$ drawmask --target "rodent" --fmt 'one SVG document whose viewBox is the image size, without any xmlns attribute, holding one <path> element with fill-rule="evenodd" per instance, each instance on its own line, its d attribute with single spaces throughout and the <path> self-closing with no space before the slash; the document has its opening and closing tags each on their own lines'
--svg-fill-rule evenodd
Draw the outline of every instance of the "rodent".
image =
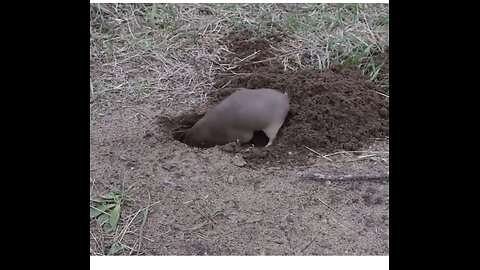
<svg viewBox="0 0 480 270">
<path fill-rule="evenodd" d="M 232 142 L 248 143 L 251 140 L 255 131 L 263 131 L 270 140 L 265 147 L 271 146 L 279 130 L 283 124 L 290 108 L 288 95 L 277 90 L 264 88 L 260 89 L 250 89 L 240 88 L 216 105 L 189 129 L 185 132 L 183 141 L 188 145 L 198 147 L 212 147 L 216 145 L 223 145 Z"/>
</svg>

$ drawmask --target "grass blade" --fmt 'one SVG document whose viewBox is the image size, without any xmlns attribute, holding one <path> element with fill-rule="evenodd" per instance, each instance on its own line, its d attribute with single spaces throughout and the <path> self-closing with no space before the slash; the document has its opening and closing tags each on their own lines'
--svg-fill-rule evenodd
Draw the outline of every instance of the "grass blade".
<svg viewBox="0 0 480 270">
<path fill-rule="evenodd" d="M 107 210 L 114 207 L 116 205 L 114 204 L 108 204 L 106 205 L 101 205 L 97 207 L 95 207 L 91 206 L 90 211 L 90 218 L 94 218 L 98 216 L 103 213 L 106 213 Z"/>
<path fill-rule="evenodd" d="M 120 214 L 120 211 L 121 207 L 118 203 L 112 211 L 110 215 L 110 219 L 109 219 L 112 230 L 115 230 L 116 226 L 117 226 Z"/>
</svg>

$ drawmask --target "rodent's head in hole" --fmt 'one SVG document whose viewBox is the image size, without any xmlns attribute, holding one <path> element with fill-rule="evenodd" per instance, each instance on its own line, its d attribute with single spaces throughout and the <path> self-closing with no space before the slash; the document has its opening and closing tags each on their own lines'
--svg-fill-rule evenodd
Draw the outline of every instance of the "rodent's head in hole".
<svg viewBox="0 0 480 270">
<path fill-rule="evenodd" d="M 191 146 L 202 147 L 211 147 L 217 145 L 221 145 L 238 140 L 242 144 L 249 143 L 254 139 L 259 142 L 259 135 L 264 134 L 268 139 L 266 146 L 271 145 L 284 121 L 289 111 L 289 96 L 274 89 L 239 89 L 227 97 L 209 111 L 189 129 L 185 131 L 181 139 L 185 143 Z"/>
</svg>

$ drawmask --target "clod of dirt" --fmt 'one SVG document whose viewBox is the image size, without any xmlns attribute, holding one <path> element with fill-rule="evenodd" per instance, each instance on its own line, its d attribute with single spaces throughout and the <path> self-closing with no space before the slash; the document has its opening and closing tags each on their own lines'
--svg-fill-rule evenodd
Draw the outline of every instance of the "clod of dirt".
<svg viewBox="0 0 480 270">
<path fill-rule="evenodd" d="M 178 166 L 173 164 L 164 164 L 166 165 L 162 165 L 162 168 L 170 172 L 178 170 Z"/>
<path fill-rule="evenodd" d="M 179 185 L 175 182 L 168 180 L 164 179 L 166 180 L 163 180 L 163 183 L 166 185 L 174 187 L 178 187 Z"/>
<path fill-rule="evenodd" d="M 245 159 L 244 161 L 243 157 L 236 155 L 233 160 L 233 164 L 236 166 L 240 167 L 244 167 L 246 164 Z"/>
</svg>

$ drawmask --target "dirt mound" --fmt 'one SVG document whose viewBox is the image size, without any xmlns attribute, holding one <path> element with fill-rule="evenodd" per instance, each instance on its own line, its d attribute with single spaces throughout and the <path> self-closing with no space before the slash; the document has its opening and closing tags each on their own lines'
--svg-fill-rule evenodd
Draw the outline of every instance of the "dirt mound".
<svg viewBox="0 0 480 270">
<path fill-rule="evenodd" d="M 305 147 L 310 148 L 320 153 L 325 153 L 343 150 L 352 151 L 361 149 L 371 142 L 373 138 L 381 138 L 389 135 L 389 106 L 388 99 L 377 93 L 382 91 L 378 86 L 374 84 L 356 67 L 335 66 L 327 70 L 306 69 L 297 71 L 285 70 L 282 65 L 275 61 L 271 46 L 272 42 L 281 42 L 281 37 L 272 35 L 267 38 L 253 38 L 251 33 L 247 31 L 242 31 L 226 37 L 226 43 L 232 53 L 232 62 L 237 61 L 235 73 L 218 75 L 215 86 L 218 90 L 211 95 L 211 104 L 214 105 L 238 88 L 272 88 L 288 93 L 291 101 L 291 110 L 272 147 L 268 148 L 250 148 L 242 153 L 244 158 L 252 164 L 275 165 L 283 164 L 292 165 L 307 164 L 309 156 L 314 154 Z M 202 116 L 189 114 L 174 120 L 178 123 L 175 131 L 187 128 Z M 266 144 L 266 138 L 264 132 L 256 132 L 252 143 L 262 146 Z M 245 60 L 238 63 L 240 58 Z M 179 127 L 180 122 L 183 126 Z"/>
<path fill-rule="evenodd" d="M 259 149 L 252 152 L 244 158 L 257 163 L 269 161 L 273 163 L 288 164 L 305 163 L 306 156 L 312 154 L 304 147 L 306 146 L 319 152 L 324 153 L 342 150 L 358 150 L 370 142 L 372 138 L 388 136 L 389 132 L 389 108 L 386 99 L 374 92 L 379 90 L 356 68 L 339 66 L 325 71 L 313 70 L 301 70 L 297 72 L 290 71 L 284 72 L 277 69 L 263 71 L 252 75 L 236 76 L 220 79 L 220 84 L 224 84 L 222 80 L 231 80 L 232 87 L 259 88 L 272 88 L 287 92 L 291 99 L 291 110 L 279 134 L 275 146 L 269 149 Z M 222 91 L 221 97 L 225 96 L 227 91 Z"/>
</svg>

